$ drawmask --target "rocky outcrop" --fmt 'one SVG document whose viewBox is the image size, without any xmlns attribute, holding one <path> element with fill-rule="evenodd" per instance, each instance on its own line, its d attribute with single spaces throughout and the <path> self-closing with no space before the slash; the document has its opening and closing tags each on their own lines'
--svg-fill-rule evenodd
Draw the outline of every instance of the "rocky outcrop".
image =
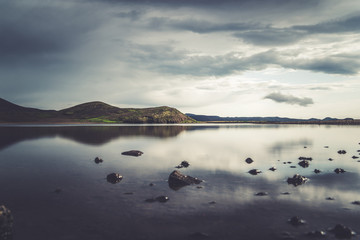
<svg viewBox="0 0 360 240">
<path fill-rule="evenodd" d="M 170 188 L 174 190 L 177 190 L 185 186 L 195 184 L 199 184 L 203 181 L 200 179 L 182 174 L 180 171 L 175 170 L 169 175 L 168 182 Z"/>
</svg>

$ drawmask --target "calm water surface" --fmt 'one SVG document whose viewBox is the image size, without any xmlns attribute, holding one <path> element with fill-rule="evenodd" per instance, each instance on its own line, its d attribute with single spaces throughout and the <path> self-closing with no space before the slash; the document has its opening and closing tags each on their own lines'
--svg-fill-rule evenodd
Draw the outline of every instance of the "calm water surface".
<svg viewBox="0 0 360 240">
<path fill-rule="evenodd" d="M 13 239 L 55 240 L 96 239 L 306 239 L 305 233 L 315 230 L 326 230 L 341 222 L 360 234 L 360 206 L 351 203 L 360 200 L 360 162 L 352 156 L 359 156 L 360 126 L 250 125 L 170 125 L 58 126 L 0 126 L 0 205 L 5 204 L 14 214 Z M 176 191 L 169 188 L 167 181 L 169 175 L 183 159 L 190 163 L 190 167 L 181 169 L 182 173 L 203 179 L 204 183 L 184 187 Z M 297 173 L 310 178 L 306 184 L 295 187 L 285 181 Z M 119 173 L 125 178 L 117 184 L 107 183 L 106 175 L 113 172 Z M 307 221 L 305 225 L 296 228 L 286 221 L 293 216 L 298 216 Z M 303 168 L 297 164 L 300 156 L 313 158 L 309 167 Z M 141 157 L 124 156 L 120 153 L 133 149 L 144 151 Z M 162 195 L 168 196 L 170 200 L 165 203 L 144 201 Z M 259 169 L 262 173 L 254 176 L 247 172 L 252 169 Z M 346 172 L 342 174 L 333 173 L 335 168 L 343 168 Z M 105 161 L 99 164 L 94 163 L 96 155 Z M 335 239 L 334 235 L 328 232 L 325 239 Z M 255 161 L 250 164 L 244 162 L 249 156 Z M 259 192 L 268 192 L 267 196 L 255 196 Z M 338 154 L 337 150 L 346 150 L 347 154 Z M 277 171 L 269 171 L 269 167 L 276 167 Z M 314 169 L 322 170 L 317 175 Z M 326 200 L 329 196 L 335 200 Z M 352 239 L 359 239 L 358 234 Z"/>
</svg>

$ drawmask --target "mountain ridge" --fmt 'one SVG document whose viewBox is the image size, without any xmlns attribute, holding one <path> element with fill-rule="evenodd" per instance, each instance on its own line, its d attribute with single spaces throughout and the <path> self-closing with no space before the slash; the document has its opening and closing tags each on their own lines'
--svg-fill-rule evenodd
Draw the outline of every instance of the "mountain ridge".
<svg viewBox="0 0 360 240">
<path fill-rule="evenodd" d="M 75 122 L 106 123 L 193 123 L 197 122 L 176 109 L 166 106 L 149 108 L 120 108 L 98 101 L 84 103 L 67 108 L 58 111 L 54 110 L 44 110 L 33 108 L 24 107 L 10 102 L 4 99 L 0 98 L 0 122 L 4 123 L 33 122 L 48 122 L 52 123 L 57 122 Z"/>
</svg>

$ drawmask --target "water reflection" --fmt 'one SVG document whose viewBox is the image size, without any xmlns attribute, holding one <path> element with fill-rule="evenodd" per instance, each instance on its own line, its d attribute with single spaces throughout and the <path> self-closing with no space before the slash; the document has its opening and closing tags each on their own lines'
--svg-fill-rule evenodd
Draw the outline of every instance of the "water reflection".
<svg viewBox="0 0 360 240">
<path fill-rule="evenodd" d="M 359 233 L 360 207 L 351 203 L 360 200 L 360 164 L 351 157 L 358 154 L 360 127 L 343 127 L 256 125 L 170 125 L 172 126 L 38 127 L 34 128 L 0 127 L 0 186 L 1 192 L 0 205 L 4 204 L 11 209 L 16 220 L 16 232 L 18 239 L 54 239 L 117 239 L 120 235 L 125 239 L 186 239 L 192 232 L 205 232 L 214 239 L 238 239 L 240 235 L 246 239 L 278 239 L 282 232 L 288 232 L 296 239 L 302 239 L 304 232 L 332 227 L 337 223 L 344 223 Z M 179 163 L 188 163 L 180 169 L 183 174 L 205 180 L 199 184 L 174 189 L 168 176 L 179 167 Z M 298 229 L 287 224 L 287 219 L 299 215 L 309 223 Z M 296 174 L 304 176 L 310 180 L 296 187 L 287 183 L 287 179 Z M 137 157 L 122 155 L 123 151 L 140 149 L 144 154 Z M 300 156 L 312 157 L 307 168 L 298 166 Z M 156 201 L 150 204 L 145 199 L 154 199 L 165 195 L 167 202 Z M 108 175 L 113 173 L 116 184 L 108 184 Z M 334 173 L 335 168 L 342 168 L 347 171 L 342 174 Z M 254 175 L 247 173 L 252 169 L 258 169 L 260 174 Z M 347 154 L 337 154 L 338 149 L 345 149 Z M 97 156 L 104 161 L 95 164 Z M 254 161 L 249 164 L 245 160 L 250 157 Z M 322 170 L 317 174 L 313 173 L 316 168 Z M 27 181 L 19 181 L 19 176 Z M 331 156 L 334 160 L 328 161 Z"/>
</svg>

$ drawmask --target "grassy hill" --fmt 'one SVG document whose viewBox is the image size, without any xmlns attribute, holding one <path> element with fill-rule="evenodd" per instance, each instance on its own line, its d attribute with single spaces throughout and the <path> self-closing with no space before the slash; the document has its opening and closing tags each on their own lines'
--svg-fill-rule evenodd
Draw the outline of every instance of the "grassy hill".
<svg viewBox="0 0 360 240">
<path fill-rule="evenodd" d="M 119 108 L 99 101 L 86 103 L 58 111 L 52 110 L 43 110 L 32 108 L 26 108 L 12 103 L 0 98 L 0 122 L 83 122 L 106 123 L 191 123 L 196 121 L 174 108 L 163 106 L 164 107 L 144 108 Z"/>
</svg>

